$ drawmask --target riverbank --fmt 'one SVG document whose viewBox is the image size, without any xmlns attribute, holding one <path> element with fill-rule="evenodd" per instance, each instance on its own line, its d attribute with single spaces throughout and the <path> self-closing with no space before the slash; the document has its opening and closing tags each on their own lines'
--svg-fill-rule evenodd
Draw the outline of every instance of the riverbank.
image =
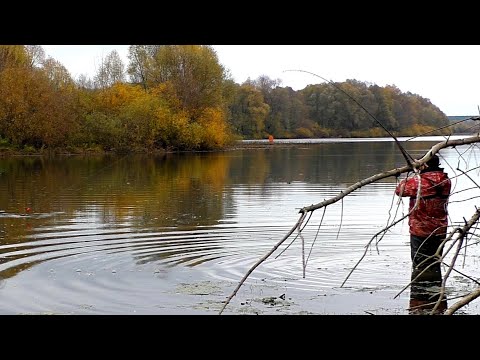
<svg viewBox="0 0 480 360">
<path fill-rule="evenodd" d="M 0 157 L 17 156 L 67 156 L 80 155 L 84 156 L 99 155 L 114 155 L 137 154 L 162 155 L 169 153 L 199 153 L 229 151 L 240 149 L 263 149 L 285 147 L 294 147 L 317 144 L 342 143 L 375 142 L 390 142 L 394 139 L 388 137 L 352 138 L 314 138 L 292 139 L 276 139 L 272 141 L 266 139 L 244 140 L 238 140 L 222 149 L 212 150 L 184 150 L 162 149 L 149 150 L 145 149 L 126 149 L 105 151 L 99 147 L 85 148 L 87 149 L 70 147 L 66 148 L 44 149 L 37 150 L 31 147 L 23 149 L 16 149 L 8 147 L 0 147 Z M 468 134 L 469 135 L 435 136 L 409 137 L 398 137 L 399 142 L 408 142 L 424 141 L 439 142 L 447 139 L 458 139 L 475 135 L 473 134 Z"/>
<path fill-rule="evenodd" d="M 266 139 L 252 140 L 239 140 L 232 148 L 262 148 L 285 147 L 290 147 L 320 144 L 345 143 L 387 142 L 391 142 L 394 140 L 390 137 L 386 136 L 387 137 L 372 137 L 368 138 L 364 137 L 358 138 L 315 138 L 293 139 L 275 139 L 273 142 Z M 417 142 L 421 141 L 434 142 L 440 142 L 446 139 L 459 139 L 471 136 L 474 134 L 470 135 L 453 135 L 448 137 L 444 136 L 433 136 L 411 137 L 397 137 L 399 142 Z"/>
<path fill-rule="evenodd" d="M 31 149 L 32 148 L 26 149 L 0 148 L 0 157 L 21 156 L 87 156 L 108 155 L 112 155 L 137 154 L 137 153 L 142 154 L 161 155 L 172 151 L 162 150 L 164 149 L 150 150 L 140 150 L 118 151 L 107 151 L 100 149 L 94 148 L 96 149 L 67 148 L 43 149 L 39 150 Z"/>
</svg>

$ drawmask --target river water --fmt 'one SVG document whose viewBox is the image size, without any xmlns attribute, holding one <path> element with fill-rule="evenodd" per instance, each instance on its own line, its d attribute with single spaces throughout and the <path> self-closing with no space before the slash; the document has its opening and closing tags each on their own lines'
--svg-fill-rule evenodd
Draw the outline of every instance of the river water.
<svg viewBox="0 0 480 360">
<path fill-rule="evenodd" d="M 377 173 L 405 164 L 393 141 L 386 139 L 329 139 L 302 141 L 275 141 L 274 145 L 250 142 L 244 147 L 223 152 L 117 156 L 25 157 L 0 158 L 0 314 L 216 314 L 250 267 L 269 251 L 297 222 L 299 209 L 336 195 L 351 184 Z M 253 272 L 225 310 L 223 314 L 408 314 L 409 288 L 402 290 L 409 283 L 411 268 L 407 220 L 396 226 L 371 248 L 344 285 L 343 281 L 362 256 L 369 239 L 390 221 L 408 212 L 408 200 L 399 201 L 393 194 L 397 179 L 388 178 L 359 190 L 337 203 L 315 212 L 303 232 L 306 270 L 303 278 L 302 243 L 299 237 L 286 249 L 290 239 Z M 474 182 L 480 183 L 478 169 L 458 178 L 457 166 L 464 170 L 476 166 L 480 155 L 477 147 L 462 146 L 441 150 L 442 165 L 452 178 L 454 189 L 449 207 L 452 225 L 462 223 L 473 215 L 479 191 Z M 457 261 L 457 269 L 446 282 L 449 305 L 476 286 L 465 274 L 477 280 L 479 253 L 473 237 Z M 413 141 L 400 140 L 414 157 L 418 157 L 442 138 L 432 137 Z M 479 306 L 474 302 L 457 313 L 478 314 Z"/>
</svg>

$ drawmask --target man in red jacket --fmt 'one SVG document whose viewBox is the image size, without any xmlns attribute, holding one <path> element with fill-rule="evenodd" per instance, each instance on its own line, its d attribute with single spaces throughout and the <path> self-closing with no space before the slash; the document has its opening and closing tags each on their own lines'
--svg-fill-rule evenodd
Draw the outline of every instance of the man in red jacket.
<svg viewBox="0 0 480 360">
<path fill-rule="evenodd" d="M 451 187 L 451 182 L 447 175 L 439 165 L 439 157 L 435 155 L 420 169 L 421 187 L 418 195 L 419 181 L 417 175 L 401 181 L 395 189 L 396 196 L 410 197 L 409 208 L 409 222 L 412 269 L 412 291 L 417 290 L 417 285 L 423 282 L 431 282 L 431 285 L 441 285 L 441 268 L 437 258 L 433 257 L 442 242 L 445 238 L 448 224 L 448 213 L 447 208 Z M 441 257 L 443 250 L 443 246 L 438 253 Z M 427 267 L 421 276 L 417 277 Z M 418 202 L 416 196 L 420 197 Z"/>
</svg>

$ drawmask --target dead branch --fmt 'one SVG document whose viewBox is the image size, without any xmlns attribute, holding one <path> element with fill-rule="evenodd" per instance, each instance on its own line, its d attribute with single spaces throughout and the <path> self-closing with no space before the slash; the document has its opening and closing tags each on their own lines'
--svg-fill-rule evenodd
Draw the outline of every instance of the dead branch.
<svg viewBox="0 0 480 360">
<path fill-rule="evenodd" d="M 478 288 L 465 296 L 459 301 L 454 304 L 445 311 L 444 315 L 451 315 L 464 306 L 468 304 L 475 299 L 480 296 L 480 288 Z"/>
<path fill-rule="evenodd" d="M 269 252 L 254 264 L 242 279 L 238 285 L 230 296 L 226 301 L 219 313 L 219 316 L 223 312 L 225 308 L 231 300 L 234 297 L 241 286 L 252 272 L 257 267 L 273 253 L 297 228 L 299 228 L 305 217 L 307 213 L 302 213 L 300 217 L 296 223 L 291 229 L 284 237 L 284 238 L 277 243 Z"/>
<path fill-rule="evenodd" d="M 417 168 L 415 171 L 415 177 L 417 177 L 418 186 L 416 200 L 414 205 L 407 215 L 404 215 L 403 217 L 382 229 L 374 235 L 372 237 L 369 241 L 365 247 L 364 253 L 351 270 L 345 279 L 342 283 L 340 287 L 343 287 L 346 282 L 349 278 L 353 272 L 364 258 L 366 255 L 367 251 L 374 239 L 378 237 L 381 234 L 385 234 L 386 231 L 405 219 L 407 217 L 416 209 L 418 208 L 420 202 L 421 194 L 421 189 L 422 181 L 421 183 L 420 173 Z M 377 243 L 381 240 L 378 240 L 377 242 Z M 402 191 L 403 194 L 403 188 Z"/>
<path fill-rule="evenodd" d="M 433 258 L 438 258 L 437 262 L 443 262 L 443 260 L 450 251 L 454 246 L 457 240 L 457 239 L 451 244 L 449 248 L 444 251 L 442 256 L 440 258 L 439 250 L 449 241 L 450 241 L 457 232 L 462 233 L 463 229 L 459 227 L 452 229 L 450 233 L 446 237 L 440 244 L 435 254 L 426 258 L 419 263 L 418 266 L 422 266 L 424 263 Z M 412 283 L 423 275 L 430 267 L 434 265 L 433 263 L 427 266 L 413 279 L 397 293 L 394 297 L 394 299 L 404 292 Z"/>
<path fill-rule="evenodd" d="M 457 250 L 456 250 L 448 269 L 442 280 L 442 282 L 440 290 L 439 298 L 437 302 L 432 310 L 433 315 L 438 308 L 445 293 L 446 282 L 448 278 L 454 267 L 456 260 L 457 259 L 461 249 L 464 237 L 465 237 L 466 233 L 460 232 L 460 237 L 459 235 L 456 241 L 458 242 L 457 246 Z M 478 221 L 478 215 L 476 221 L 474 222 Z M 437 250 L 438 254 L 439 250 Z"/>
<path fill-rule="evenodd" d="M 305 228 L 313 214 L 313 212 L 311 212 L 309 217 L 305 223 L 305 224 L 302 228 L 300 223 L 300 225 L 298 225 L 297 229 L 300 229 L 300 231 L 288 245 L 274 258 L 276 259 L 284 253 L 293 243 L 297 238 L 301 232 Z M 303 224 L 303 219 L 302 222 Z M 323 217 L 322 218 L 323 220 Z"/>
<path fill-rule="evenodd" d="M 350 271 L 345 279 L 342 283 L 340 287 L 343 287 L 346 282 L 350 277 L 351 275 L 356 269 L 360 263 L 364 258 L 365 257 L 368 250 L 368 249 L 375 238 L 381 234 L 384 233 L 397 224 L 402 221 L 409 216 L 410 212 L 409 213 L 405 215 L 401 218 L 389 225 L 384 228 L 372 236 L 372 237 L 367 243 L 365 246 L 365 250 L 361 257 Z"/>
<path fill-rule="evenodd" d="M 348 187 L 337 195 L 329 199 L 327 199 L 319 203 L 304 207 L 298 211 L 301 215 L 297 222 L 283 238 L 265 255 L 252 266 L 247 272 L 233 292 L 226 301 L 219 313 L 221 315 L 225 308 L 236 294 L 241 286 L 252 272 L 276 250 L 286 240 L 290 237 L 295 230 L 299 229 L 300 225 L 303 221 L 307 213 L 314 211 L 335 203 L 347 196 L 351 193 L 367 185 L 388 177 L 394 176 L 397 177 L 401 174 L 412 170 L 416 170 L 430 159 L 442 149 L 449 147 L 453 147 L 475 143 L 480 141 L 480 134 L 467 138 L 452 140 L 448 138 L 444 141 L 438 143 L 431 147 L 429 151 L 421 158 L 408 165 L 380 173 L 359 181 Z"/>
<path fill-rule="evenodd" d="M 315 237 L 311 245 L 311 246 L 308 257 L 307 258 L 306 263 L 308 263 L 308 261 L 311 255 L 313 248 L 314 245 L 318 237 L 318 234 L 320 230 L 321 226 L 321 225 L 323 222 L 324 217 L 326 212 L 326 207 L 325 207 L 323 212 L 322 217 L 320 221 L 319 226 L 316 233 Z M 277 255 L 276 259 L 278 257 Z"/>
<path fill-rule="evenodd" d="M 463 238 L 468 234 L 468 230 L 480 219 L 480 209 L 477 209 L 475 213 L 471 218 L 462 228 L 458 227 L 452 230 L 439 246 L 435 254 L 423 260 L 418 266 L 420 266 L 430 259 L 433 258 L 438 258 L 437 262 L 443 263 L 444 259 L 454 246 L 458 243 L 456 252 L 450 264 L 446 264 L 449 268 L 442 280 L 439 299 L 432 311 L 433 314 L 440 304 L 445 291 L 446 282 L 452 270 L 455 271 L 454 266 L 457 256 L 461 249 Z M 405 290 L 416 280 L 422 276 L 434 263 L 432 263 L 425 268 L 398 293 L 396 294 L 394 298 L 398 297 Z M 442 256 L 440 258 L 440 250 L 447 242 L 451 240 L 456 233 L 459 233 L 459 235 L 450 246 L 449 248 L 445 250 Z"/>
<path fill-rule="evenodd" d="M 390 222 L 390 220 L 392 216 L 391 211 L 393 207 L 394 203 L 396 197 L 395 194 L 392 194 L 392 202 L 389 209 L 388 214 L 389 215 L 386 224 L 387 227 Z M 385 231 L 381 234 L 380 238 L 378 238 L 375 244 L 377 251 L 378 255 L 379 254 L 378 245 L 385 235 L 387 231 Z M 397 217 L 398 211 L 400 207 L 401 201 L 398 201 L 397 206 L 393 219 L 396 219 Z"/>
<path fill-rule="evenodd" d="M 475 184 L 476 187 L 480 189 L 480 186 L 465 172 L 459 168 L 456 169 L 461 172 L 462 172 L 463 176 L 464 175 Z"/>
<path fill-rule="evenodd" d="M 397 176 L 403 173 L 413 170 L 412 166 L 405 166 L 374 175 L 368 178 L 362 180 L 352 185 L 336 196 L 316 204 L 305 207 L 299 210 L 300 213 L 313 211 L 337 202 L 344 197 L 366 185 L 370 184 L 382 179 L 393 176 Z M 414 165 L 417 168 L 424 164 L 442 149 L 449 147 L 454 147 L 474 143 L 480 141 L 480 134 L 472 137 L 454 140 L 446 140 L 436 144 L 420 159 L 417 159 Z"/>
<path fill-rule="evenodd" d="M 298 236 L 301 238 L 302 252 L 302 264 L 303 274 L 303 278 L 305 278 L 306 274 L 306 270 L 305 251 L 305 241 L 303 236 L 301 232 L 301 223 L 300 223 L 297 228 L 298 232 Z M 302 220 L 303 222 L 303 219 Z"/>
<path fill-rule="evenodd" d="M 440 298 L 444 296 L 445 290 L 446 281 L 452 270 L 459 252 L 460 252 L 463 240 L 467 234 L 470 229 L 473 225 L 477 223 L 480 217 L 480 209 L 477 208 L 475 213 L 459 232 L 459 236 L 457 237 L 458 245 L 457 250 L 452 260 L 449 268 L 447 272 L 443 278 L 440 293 Z M 438 301 L 433 310 L 437 309 L 440 303 Z"/>
<path fill-rule="evenodd" d="M 455 269 L 452 269 L 454 272 L 466 278 L 480 286 L 480 282 L 475 279 L 472 277 L 462 272 L 457 269 L 453 268 Z M 447 266 L 449 265 L 444 262 L 442 262 L 443 265 Z"/>
</svg>

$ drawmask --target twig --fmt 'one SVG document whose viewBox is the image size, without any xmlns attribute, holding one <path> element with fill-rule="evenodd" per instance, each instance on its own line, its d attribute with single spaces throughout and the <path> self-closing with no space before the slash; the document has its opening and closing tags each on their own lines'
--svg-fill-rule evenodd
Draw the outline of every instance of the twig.
<svg viewBox="0 0 480 360">
<path fill-rule="evenodd" d="M 319 226 L 317 230 L 317 232 L 311 246 L 309 254 L 306 261 L 308 263 L 309 258 L 310 258 L 313 248 L 314 245 L 317 239 L 319 231 L 320 231 L 321 224 L 323 223 L 323 219 L 325 215 L 326 209 L 326 207 L 325 207 L 323 212 L 322 217 L 320 221 Z"/>
<path fill-rule="evenodd" d="M 338 230 L 336 237 L 335 241 L 336 240 L 338 240 L 342 225 L 343 221 L 343 214 L 344 210 L 343 197 L 341 200 L 341 213 L 340 222 Z"/>
<path fill-rule="evenodd" d="M 391 212 L 395 201 L 395 194 L 392 194 L 392 200 L 388 213 L 388 216 L 389 214 L 386 225 L 387 227 L 389 223 L 392 216 Z M 383 232 L 379 239 L 376 241 L 375 246 L 378 247 L 378 244 L 383 238 L 386 233 L 387 232 Z M 398 213 L 398 211 L 400 207 L 400 202 L 398 202 L 397 205 L 397 207 L 393 218 L 395 219 Z M 377 249 L 377 253 L 379 253 L 378 248 Z"/>
<path fill-rule="evenodd" d="M 293 243 L 297 238 L 299 235 L 298 233 L 291 242 L 273 259 L 276 259 L 284 253 Z M 305 228 L 313 214 L 313 212 L 312 212 L 307 220 L 304 225 L 300 232 Z"/>
<path fill-rule="evenodd" d="M 302 264 L 303 274 L 303 278 L 305 278 L 306 269 L 305 254 L 305 240 L 301 232 L 301 222 L 297 228 L 298 234 L 298 235 L 301 239 L 302 253 Z M 302 220 L 303 222 L 303 219 Z"/>
<path fill-rule="evenodd" d="M 441 298 L 445 291 L 446 280 L 451 272 L 460 251 L 462 242 L 468 231 L 473 225 L 477 223 L 480 217 L 480 210 L 477 208 L 475 213 L 459 232 L 460 234 L 457 239 L 459 241 L 456 253 L 455 253 L 453 258 L 449 269 L 445 275 L 442 282 L 441 293 Z M 434 309 L 435 310 L 440 305 L 438 301 Z"/>
<path fill-rule="evenodd" d="M 457 249 L 453 257 L 450 265 L 447 271 L 442 280 L 439 297 L 431 313 L 433 314 L 437 310 L 441 303 L 441 301 L 445 293 L 446 282 L 449 276 L 453 269 L 457 258 L 460 252 L 463 241 L 465 234 L 463 231 L 457 239 L 458 243 L 457 245 Z M 475 223 L 478 219 L 478 217 L 475 221 Z M 437 252 L 439 251 L 438 249 Z"/>
<path fill-rule="evenodd" d="M 413 279 L 397 293 L 394 297 L 394 299 L 400 295 L 416 280 L 430 268 L 438 262 L 442 262 L 446 255 L 448 254 L 455 244 L 457 240 L 455 240 L 448 249 L 444 251 L 444 253 L 440 259 L 436 262 L 432 263 L 427 266 Z M 426 262 L 431 259 L 440 255 L 438 253 L 438 249 L 443 248 L 446 242 L 450 241 L 457 232 L 461 232 L 463 230 L 460 228 L 456 228 L 451 230 L 447 237 L 441 242 L 435 254 L 426 258 L 420 262 L 417 266 L 422 266 Z"/>
<path fill-rule="evenodd" d="M 444 315 L 451 315 L 464 306 L 468 304 L 475 299 L 480 296 L 480 288 L 477 288 L 477 289 L 473 291 L 467 295 L 462 298 L 462 299 L 451 306 L 444 312 Z"/>
<path fill-rule="evenodd" d="M 409 211 L 409 213 L 403 216 L 403 217 L 389 225 L 384 228 L 378 232 L 374 235 L 372 237 L 369 241 L 365 246 L 365 250 L 362 256 L 361 257 L 350 271 L 340 286 L 341 287 L 345 286 L 344 285 L 351 275 L 356 269 L 360 263 L 366 255 L 367 252 L 369 247 L 375 238 L 382 233 L 387 231 L 389 229 L 405 219 L 410 213 Z"/>
<path fill-rule="evenodd" d="M 480 187 L 467 173 L 462 170 L 458 168 L 456 169 L 461 172 L 462 172 L 463 175 L 467 176 L 467 178 L 468 178 L 478 187 L 476 188 L 480 188 Z"/>
<path fill-rule="evenodd" d="M 376 238 L 381 234 L 385 234 L 387 230 L 394 226 L 405 219 L 407 217 L 418 207 L 420 199 L 421 189 L 421 181 L 420 176 L 418 171 L 416 171 L 416 177 L 418 177 L 418 187 L 416 200 L 414 205 L 410 211 L 405 215 L 398 220 L 385 227 L 374 235 L 372 237 L 365 246 L 365 250 L 361 257 L 350 271 L 347 276 L 342 283 L 340 287 L 342 288 L 351 275 L 356 269 L 360 263 L 364 258 L 372 242 Z M 380 239 L 376 242 L 376 246 L 382 240 Z M 402 193 L 403 191 L 405 189 L 402 189 Z"/>
<path fill-rule="evenodd" d="M 302 213 L 300 217 L 296 223 L 291 229 L 284 237 L 284 238 L 277 243 L 270 251 L 254 264 L 245 275 L 240 282 L 233 292 L 226 301 L 219 313 L 219 316 L 223 312 L 225 308 L 236 294 L 241 286 L 252 272 L 276 250 L 297 228 L 299 228 L 305 217 L 307 213 Z"/>
<path fill-rule="evenodd" d="M 424 269 L 422 271 L 394 296 L 394 299 L 398 297 L 402 293 L 416 280 L 426 271 L 437 262 L 443 263 L 443 260 L 450 251 L 455 245 L 456 242 L 461 240 L 466 234 L 471 227 L 477 222 L 480 217 L 480 211 L 478 208 L 475 213 L 468 222 L 467 221 L 463 228 L 456 228 L 451 231 L 446 238 L 442 241 L 437 250 L 435 254 L 423 260 L 418 266 L 420 266 L 424 263 L 430 259 L 434 257 L 440 257 L 438 261 L 434 263 L 430 264 Z M 446 279 L 447 279 L 451 271 L 453 271 L 453 267 L 455 262 L 455 257 L 449 266 L 449 270 L 445 276 L 442 282 L 441 291 L 441 295 L 437 303 L 440 304 L 442 298 L 445 290 Z M 441 257 L 439 251 L 444 246 L 446 242 L 450 241 L 456 233 L 459 233 L 460 235 L 451 245 L 444 253 Z"/>
</svg>

